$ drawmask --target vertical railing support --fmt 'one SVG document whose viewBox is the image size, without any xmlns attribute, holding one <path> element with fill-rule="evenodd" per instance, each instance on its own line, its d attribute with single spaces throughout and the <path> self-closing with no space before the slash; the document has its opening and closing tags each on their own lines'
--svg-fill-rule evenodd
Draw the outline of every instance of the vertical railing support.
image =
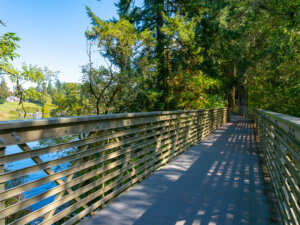
<svg viewBox="0 0 300 225">
<path fill-rule="evenodd" d="M 3 200 L 4 201 L 0 201 L 0 211 L 5 208 L 5 201 Z M 1 147 L 0 150 L 0 156 L 4 156 L 5 154 L 5 147 Z M 5 188 L 5 183 L 3 182 L 4 183 L 0 183 L 0 192 L 3 192 Z M 0 165 L 0 175 L 3 174 L 4 174 L 4 164 Z M 0 219 L 0 225 L 5 225 L 5 217 L 4 219 Z"/>
<path fill-rule="evenodd" d="M 5 225 L 5 222 L 13 224 L 26 224 L 30 223 L 54 224 L 58 223 L 73 224 L 79 221 L 88 215 L 92 215 L 95 210 L 103 207 L 134 184 L 141 181 L 157 169 L 201 140 L 211 132 L 220 127 L 226 120 L 226 109 L 204 109 L 202 110 L 178 111 L 102 115 L 83 117 L 56 118 L 39 120 L 10 121 L 0 122 L 0 225 Z M 5 166 L 11 163 L 17 164 L 26 159 L 32 160 L 35 164 L 9 171 L 5 171 Z M 15 146 L 21 149 L 20 153 L 5 154 L 6 146 Z M 24 175 L 29 177 L 25 180 L 5 188 L 5 184 L 11 184 L 11 180 L 22 178 Z M 41 186 L 40 192 L 31 196 L 25 194 Z M 41 172 L 45 175 L 34 179 L 28 176 L 37 172 Z M 15 196 L 19 196 L 23 198 L 8 206 L 9 201 L 14 200 Z M 42 159 L 46 154 L 55 154 L 54 158 Z M 30 207 L 41 202 L 41 207 Z M 46 140 L 45 145 L 36 142 Z"/>
</svg>

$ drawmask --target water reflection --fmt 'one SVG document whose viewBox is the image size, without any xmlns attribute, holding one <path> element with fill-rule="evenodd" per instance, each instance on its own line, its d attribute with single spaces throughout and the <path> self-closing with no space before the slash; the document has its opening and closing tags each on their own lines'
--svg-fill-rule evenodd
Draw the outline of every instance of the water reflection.
<svg viewBox="0 0 300 225">
<path fill-rule="evenodd" d="M 52 117 L 48 114 L 32 114 L 28 115 L 24 118 L 25 117 L 21 114 L 1 114 L 0 112 L 0 121 L 18 120 L 21 120 L 36 119 L 48 118 Z"/>
</svg>

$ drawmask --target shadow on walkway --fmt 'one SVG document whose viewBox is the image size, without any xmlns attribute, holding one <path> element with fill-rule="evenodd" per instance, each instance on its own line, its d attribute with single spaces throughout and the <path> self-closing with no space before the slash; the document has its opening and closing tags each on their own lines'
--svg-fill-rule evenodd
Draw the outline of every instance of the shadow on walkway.
<svg viewBox="0 0 300 225">
<path fill-rule="evenodd" d="M 97 212 L 95 217 L 82 223 L 86 225 L 99 224 L 116 225 L 120 224 L 149 225 L 196 225 L 232 224 L 236 225 L 247 224 L 253 225 L 262 224 L 272 224 L 270 205 L 264 190 L 264 186 L 255 139 L 250 121 L 234 115 L 231 122 L 220 128 L 207 137 L 204 141 L 199 143 L 175 159 L 145 180 L 107 206 L 104 210 Z"/>
</svg>

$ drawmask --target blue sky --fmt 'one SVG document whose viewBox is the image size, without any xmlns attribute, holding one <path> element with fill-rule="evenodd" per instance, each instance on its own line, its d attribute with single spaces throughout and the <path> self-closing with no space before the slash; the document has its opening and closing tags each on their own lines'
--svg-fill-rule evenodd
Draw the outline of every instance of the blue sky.
<svg viewBox="0 0 300 225">
<path fill-rule="evenodd" d="M 99 1 L 95 0 L 0 0 L 0 19 L 6 23 L 7 27 L 0 27 L 0 34 L 7 32 L 15 32 L 22 40 L 19 42 L 20 48 L 18 52 L 21 56 L 12 63 L 17 67 L 21 66 L 23 62 L 35 65 L 42 67 L 46 66 L 51 70 L 56 71 L 60 71 L 59 79 L 68 82 L 80 82 L 81 78 L 81 71 L 80 67 L 88 62 L 86 51 L 86 41 L 84 33 L 87 28 L 91 27 L 89 18 L 86 13 L 86 6 L 90 7 L 94 13 L 102 19 L 110 19 L 114 17 L 118 17 L 115 4 L 118 0 L 103 0 Z M 99 57 L 97 52 L 95 52 L 93 58 L 98 65 L 105 64 L 103 60 Z"/>
</svg>

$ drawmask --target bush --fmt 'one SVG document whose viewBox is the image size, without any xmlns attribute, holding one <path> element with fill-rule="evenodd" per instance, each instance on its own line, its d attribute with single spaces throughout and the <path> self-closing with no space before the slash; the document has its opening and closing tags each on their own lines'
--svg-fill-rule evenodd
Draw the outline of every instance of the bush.
<svg viewBox="0 0 300 225">
<path fill-rule="evenodd" d="M 44 104 L 43 110 L 43 114 L 49 114 L 49 108 L 47 104 Z"/>
<path fill-rule="evenodd" d="M 2 99 L 0 99 L 0 104 L 4 104 L 6 102 Z"/>
</svg>

